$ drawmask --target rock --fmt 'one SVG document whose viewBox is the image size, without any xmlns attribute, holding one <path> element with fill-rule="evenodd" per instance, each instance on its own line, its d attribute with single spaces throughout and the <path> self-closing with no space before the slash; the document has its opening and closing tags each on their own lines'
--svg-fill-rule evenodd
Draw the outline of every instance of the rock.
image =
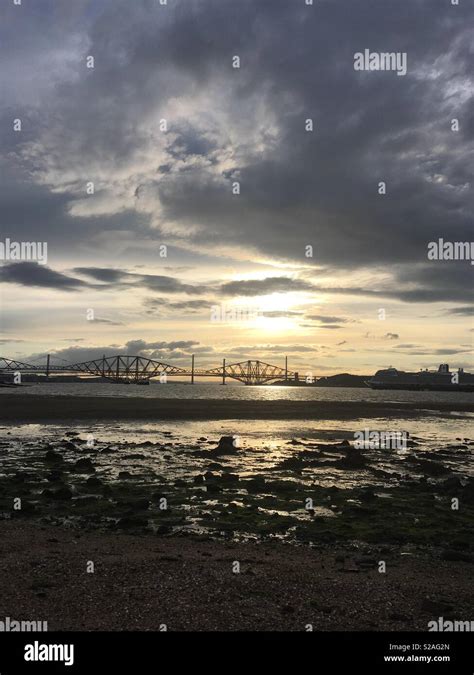
<svg viewBox="0 0 474 675">
<path fill-rule="evenodd" d="M 61 443 L 62 446 L 66 449 L 76 451 L 78 450 L 77 446 L 75 444 L 68 440 L 63 440 Z"/>
<path fill-rule="evenodd" d="M 156 534 L 161 535 L 166 535 L 171 533 L 172 531 L 172 527 L 167 525 L 160 525 L 156 530 Z"/>
<path fill-rule="evenodd" d="M 240 477 L 236 474 L 232 473 L 228 473 L 224 472 L 220 477 L 221 482 L 238 482 Z"/>
<path fill-rule="evenodd" d="M 42 495 L 48 498 L 55 500 L 68 500 L 72 498 L 73 494 L 70 488 L 66 485 L 62 485 L 54 489 L 47 489 L 43 490 Z"/>
<path fill-rule="evenodd" d="M 252 479 L 245 481 L 244 486 L 248 492 L 257 492 L 264 489 L 266 482 L 264 478 L 260 476 L 257 476 Z"/>
<path fill-rule="evenodd" d="M 135 511 L 142 510 L 147 510 L 150 505 L 150 501 L 145 498 L 140 498 L 140 499 L 121 502 L 120 504 L 129 508 Z"/>
<path fill-rule="evenodd" d="M 335 466 L 339 468 L 346 469 L 358 469 L 366 467 L 366 460 L 360 451 L 356 449 L 352 449 L 345 457 L 335 462 Z"/>
<path fill-rule="evenodd" d="M 120 480 L 125 479 L 129 479 L 133 478 L 132 474 L 128 471 L 120 471 L 118 475 L 118 477 Z"/>
<path fill-rule="evenodd" d="M 198 441 L 205 442 L 208 440 L 206 437 L 200 437 L 198 440 Z"/>
<path fill-rule="evenodd" d="M 148 519 L 144 517 L 138 516 L 125 516 L 117 521 L 116 527 L 120 529 L 125 529 L 142 528 L 148 526 Z"/>
<path fill-rule="evenodd" d="M 103 487 L 103 484 L 101 480 L 95 476 L 92 476 L 87 479 L 86 483 L 88 487 L 96 488 Z"/>
<path fill-rule="evenodd" d="M 360 494 L 359 493 L 359 498 L 361 502 L 369 502 L 377 499 L 377 496 L 371 488 L 367 488 L 363 490 L 362 490 Z"/>
<path fill-rule="evenodd" d="M 59 453 L 49 450 L 48 450 L 45 455 L 45 461 L 49 463 L 61 463 L 64 461 L 63 457 Z"/>
<path fill-rule="evenodd" d="M 123 459 L 143 459 L 146 457 L 142 454 L 136 453 L 132 454 L 125 455 L 124 454 Z"/>
<path fill-rule="evenodd" d="M 203 484 L 205 481 L 205 479 L 203 475 L 197 475 L 193 478 L 193 482 L 196 484 Z"/>
<path fill-rule="evenodd" d="M 74 466 L 74 470 L 79 473 L 95 473 L 96 470 L 92 463 L 92 461 L 88 458 L 82 458 L 77 460 Z"/>
<path fill-rule="evenodd" d="M 451 471 L 445 467 L 440 463 L 428 460 L 422 459 L 417 459 L 415 463 L 417 468 L 427 475 L 435 477 L 443 475 Z"/>
<path fill-rule="evenodd" d="M 177 487 L 186 487 L 187 484 L 185 480 L 181 479 L 177 479 L 176 481 L 175 479 L 174 486 Z"/>
<path fill-rule="evenodd" d="M 211 483 L 206 485 L 206 491 L 209 493 L 218 493 L 222 491 L 222 490 L 218 485 Z"/>
<path fill-rule="evenodd" d="M 220 438 L 218 446 L 210 451 L 213 455 L 236 454 L 237 452 L 237 448 L 234 444 L 235 436 L 224 436 Z"/>
</svg>

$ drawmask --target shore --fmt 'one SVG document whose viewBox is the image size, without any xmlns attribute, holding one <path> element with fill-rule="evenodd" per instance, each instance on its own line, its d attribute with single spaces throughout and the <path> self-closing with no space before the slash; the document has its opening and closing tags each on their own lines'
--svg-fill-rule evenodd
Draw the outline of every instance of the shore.
<svg viewBox="0 0 474 675">
<path fill-rule="evenodd" d="M 443 416 L 453 412 L 474 412 L 474 403 L 437 403 L 425 401 L 405 403 L 334 401 L 330 402 L 273 400 L 263 401 L 219 399 L 167 399 L 131 397 L 45 396 L 20 394 L 2 394 L 0 398 L 0 421 L 30 422 L 35 421 L 65 421 L 87 419 L 183 420 L 228 419 L 354 419 L 362 417 L 418 417 L 426 414 L 427 409 L 431 414 Z"/>
<path fill-rule="evenodd" d="M 2 550 L 0 585 L 3 615 L 12 619 L 47 621 L 49 630 L 161 630 L 165 624 L 169 631 L 254 630 L 308 630 L 309 623 L 315 631 L 334 630 L 427 630 L 428 621 L 440 617 L 471 619 L 474 594 L 470 579 L 472 563 L 435 561 L 420 554 L 409 555 L 360 547 L 352 549 L 294 547 L 278 543 L 244 544 L 189 538 L 83 532 L 15 520 L 0 522 L 0 543 Z M 377 571 L 380 558 L 386 561 L 387 573 Z M 94 563 L 94 573 L 86 573 L 88 561 Z M 240 573 L 233 573 L 237 561 L 240 565 Z"/>
</svg>

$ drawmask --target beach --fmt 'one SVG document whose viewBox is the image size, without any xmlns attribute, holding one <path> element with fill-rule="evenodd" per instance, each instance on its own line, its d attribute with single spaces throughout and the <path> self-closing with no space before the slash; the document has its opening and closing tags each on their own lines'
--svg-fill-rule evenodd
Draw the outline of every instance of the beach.
<svg viewBox="0 0 474 675">
<path fill-rule="evenodd" d="M 180 537 L 170 538 L 138 535 L 92 533 L 17 521 L 0 523 L 0 540 L 3 550 L 0 581 L 3 617 L 48 621 L 48 630 L 109 631 L 153 630 L 186 631 L 309 631 L 345 630 L 364 631 L 428 631 L 428 621 L 439 616 L 470 618 L 474 601 L 471 579 L 472 563 L 435 561 L 428 556 L 375 546 L 299 548 L 277 543 L 247 544 Z M 378 562 L 382 558 L 386 563 L 387 573 L 378 573 Z M 87 573 L 87 567 L 92 562 L 95 571 Z M 241 571 L 234 572 L 236 561 Z"/>
</svg>

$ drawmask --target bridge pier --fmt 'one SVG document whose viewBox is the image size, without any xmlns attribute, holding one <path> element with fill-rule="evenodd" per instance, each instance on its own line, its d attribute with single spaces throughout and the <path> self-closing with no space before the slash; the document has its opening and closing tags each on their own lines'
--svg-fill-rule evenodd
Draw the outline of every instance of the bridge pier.
<svg viewBox="0 0 474 675">
<path fill-rule="evenodd" d="M 194 384 L 194 367 L 195 357 L 193 353 L 192 357 L 191 368 L 191 384 Z"/>
</svg>

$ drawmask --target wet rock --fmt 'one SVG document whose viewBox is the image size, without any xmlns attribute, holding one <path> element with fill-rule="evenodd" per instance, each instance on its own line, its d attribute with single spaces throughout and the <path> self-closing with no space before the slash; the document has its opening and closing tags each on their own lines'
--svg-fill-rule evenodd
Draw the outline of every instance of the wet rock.
<svg viewBox="0 0 474 675">
<path fill-rule="evenodd" d="M 101 488 L 103 487 L 103 483 L 100 479 L 95 476 L 92 476 L 87 479 L 86 483 L 89 488 Z"/>
<path fill-rule="evenodd" d="M 148 519 L 144 517 L 140 516 L 124 516 L 126 517 L 120 518 L 116 525 L 117 529 L 130 529 L 147 527 L 148 523 Z"/>
<path fill-rule="evenodd" d="M 176 481 L 175 479 L 174 486 L 177 487 L 186 487 L 187 484 L 185 480 L 181 479 L 177 479 Z"/>
<path fill-rule="evenodd" d="M 244 486 L 248 492 L 257 492 L 265 488 L 266 482 L 264 478 L 260 476 L 256 476 L 255 478 L 245 481 Z"/>
<path fill-rule="evenodd" d="M 338 447 L 343 448 L 352 448 L 352 447 L 350 443 L 347 439 L 344 439 L 340 444 L 339 442 Z"/>
<path fill-rule="evenodd" d="M 237 447 L 234 445 L 235 437 L 231 436 L 224 436 L 220 438 L 218 446 L 210 451 L 213 455 L 235 454 L 238 452 Z"/>
<path fill-rule="evenodd" d="M 222 492 L 222 489 L 217 485 L 213 483 L 211 483 L 206 485 L 206 491 L 211 494 L 216 493 Z"/>
<path fill-rule="evenodd" d="M 365 502 L 369 502 L 373 501 L 377 499 L 377 496 L 371 488 L 366 488 L 360 492 L 359 497 L 360 501 Z"/>
<path fill-rule="evenodd" d="M 62 485 L 54 489 L 47 489 L 43 490 L 42 495 L 50 499 L 57 500 L 69 500 L 72 498 L 73 494 L 70 488 L 66 485 Z"/>
<path fill-rule="evenodd" d="M 346 469 L 360 469 L 366 467 L 366 459 L 358 449 L 352 449 L 345 457 L 335 462 L 335 466 L 339 468 Z"/>
<path fill-rule="evenodd" d="M 19 514 L 29 514 L 34 512 L 38 509 L 34 503 L 24 500 L 22 500 L 21 505 L 21 509 L 19 510 Z"/>
<path fill-rule="evenodd" d="M 118 477 L 120 480 L 127 479 L 132 479 L 133 477 L 133 475 L 128 471 L 120 471 L 118 475 Z"/>
<path fill-rule="evenodd" d="M 445 467 L 440 463 L 428 460 L 422 459 L 417 458 L 415 463 L 416 467 L 424 473 L 429 476 L 435 477 L 443 475 L 451 471 Z"/>
<path fill-rule="evenodd" d="M 163 499 L 167 499 L 168 497 L 169 496 L 165 493 L 161 491 L 157 491 L 153 493 L 152 492 L 151 499 L 154 502 L 158 502 Z"/>
<path fill-rule="evenodd" d="M 120 505 L 125 506 L 135 511 L 147 510 L 150 505 L 150 501 L 144 498 L 140 498 L 140 499 L 121 502 L 120 501 Z"/>
<path fill-rule="evenodd" d="M 63 472 L 60 470 L 54 469 L 50 471 L 50 472 L 47 476 L 47 480 L 51 482 L 56 482 L 61 481 L 63 476 Z"/>
<path fill-rule="evenodd" d="M 240 477 L 236 474 L 232 473 L 228 473 L 224 472 L 220 477 L 221 482 L 238 482 Z"/>
<path fill-rule="evenodd" d="M 48 450 L 45 455 L 45 461 L 49 463 L 61 463 L 64 461 L 63 457 L 59 453 L 49 450 Z"/>
<path fill-rule="evenodd" d="M 66 449 L 76 451 L 78 450 L 77 446 L 75 444 L 68 440 L 63 440 L 61 443 L 62 446 Z"/>
<path fill-rule="evenodd" d="M 215 462 L 213 462 L 208 465 L 208 469 L 211 471 L 219 471 L 223 469 L 223 465 Z"/>
<path fill-rule="evenodd" d="M 172 531 L 172 527 L 167 525 L 160 525 L 156 530 L 156 534 L 161 535 L 166 535 L 171 533 Z"/>
<path fill-rule="evenodd" d="M 77 460 L 74 466 L 74 470 L 79 473 L 95 473 L 96 470 L 92 463 L 92 461 L 88 458 L 82 458 Z"/>
<path fill-rule="evenodd" d="M 203 484 L 205 481 L 205 479 L 203 475 L 198 475 L 193 478 L 193 482 L 196 484 Z"/>
</svg>

